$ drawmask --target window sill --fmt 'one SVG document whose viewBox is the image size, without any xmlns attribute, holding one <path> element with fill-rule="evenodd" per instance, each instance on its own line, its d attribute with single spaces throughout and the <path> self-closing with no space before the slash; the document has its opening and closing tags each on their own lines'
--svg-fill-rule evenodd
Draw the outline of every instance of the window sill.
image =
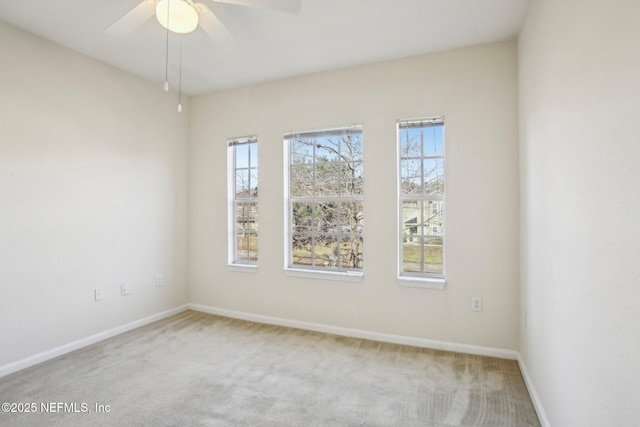
<svg viewBox="0 0 640 427">
<path fill-rule="evenodd" d="M 251 264 L 227 264 L 227 267 L 228 271 L 238 272 L 249 273 L 257 273 L 258 267 L 257 265 Z"/>
<path fill-rule="evenodd" d="M 363 272 L 347 272 L 325 271 L 303 269 L 285 268 L 284 271 L 286 276 L 294 277 L 319 279 L 326 280 L 357 282 L 361 282 L 363 279 Z"/>
<path fill-rule="evenodd" d="M 419 288 L 440 290 L 444 290 L 446 285 L 446 279 L 430 278 L 424 278 L 405 276 L 398 276 L 398 282 L 399 286 L 406 287 Z"/>
</svg>

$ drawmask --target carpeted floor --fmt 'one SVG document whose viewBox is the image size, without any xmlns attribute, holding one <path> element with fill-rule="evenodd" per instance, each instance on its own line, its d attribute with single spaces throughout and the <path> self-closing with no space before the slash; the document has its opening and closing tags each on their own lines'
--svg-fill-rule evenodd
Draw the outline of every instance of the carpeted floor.
<svg viewBox="0 0 640 427">
<path fill-rule="evenodd" d="M 540 426 L 516 362 L 506 360 L 396 345 L 260 324 L 188 311 L 172 317 L 115 337 L 0 379 L 0 401 L 25 405 L 37 411 L 29 413 L 0 413 L 0 426 L 355 426 Z"/>
</svg>

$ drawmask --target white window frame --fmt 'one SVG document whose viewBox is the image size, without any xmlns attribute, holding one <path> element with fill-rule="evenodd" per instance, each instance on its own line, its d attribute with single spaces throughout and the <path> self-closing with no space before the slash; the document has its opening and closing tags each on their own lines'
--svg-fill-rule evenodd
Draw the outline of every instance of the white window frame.
<svg viewBox="0 0 640 427">
<path fill-rule="evenodd" d="M 362 136 L 362 148 L 364 152 L 364 136 L 362 126 L 358 124 L 349 126 L 317 130 L 311 130 L 295 132 L 290 132 L 284 135 L 284 182 L 285 218 L 284 222 L 285 232 L 285 274 L 289 276 L 345 281 L 361 281 L 363 276 L 363 268 L 356 268 L 352 269 L 339 267 L 305 266 L 293 263 L 293 203 L 313 203 L 333 201 L 340 202 L 358 202 L 362 203 L 364 199 L 363 195 L 316 196 L 306 197 L 292 197 L 290 185 L 292 164 L 291 149 L 292 141 L 305 137 L 315 137 L 319 138 L 325 135 L 338 135 L 342 133 L 356 132 Z M 354 234 L 348 234 L 340 227 L 334 232 L 337 239 Z M 362 167 L 364 163 L 364 154 L 358 161 Z M 315 147 L 314 150 L 314 159 L 313 164 L 315 164 Z M 359 236 L 363 236 L 362 231 Z"/>
<path fill-rule="evenodd" d="M 258 260 L 242 259 L 238 257 L 237 238 L 237 205 L 240 203 L 253 203 L 258 210 L 258 195 L 252 195 L 251 193 L 246 197 L 238 198 L 236 192 L 236 179 L 237 175 L 236 162 L 236 148 L 241 145 L 258 144 L 258 140 L 257 136 L 247 136 L 243 137 L 230 138 L 227 142 L 228 200 L 228 267 L 230 271 L 251 272 L 257 272 Z M 249 162 L 247 166 L 249 178 L 253 169 L 259 174 L 259 150 L 256 159 L 251 159 L 250 149 L 249 151 Z M 258 239 L 257 229 L 255 238 Z"/>
<path fill-rule="evenodd" d="M 402 120 L 398 120 L 396 124 L 397 156 L 397 174 L 398 220 L 398 271 L 398 283 L 402 286 L 436 289 L 444 289 L 446 282 L 446 199 L 446 152 L 445 121 L 443 115 L 429 118 Z M 404 195 L 402 191 L 402 144 L 401 133 L 402 129 L 408 126 L 436 126 L 443 125 L 443 151 L 442 155 L 444 168 L 443 175 L 444 190 L 442 194 L 420 194 Z M 403 272 L 403 241 L 404 237 L 403 206 L 404 201 L 417 201 L 427 204 L 431 201 L 432 206 L 426 210 L 432 213 L 433 204 L 437 204 L 442 216 L 442 225 L 440 226 L 442 242 L 442 274 L 424 272 L 416 273 Z M 417 224 L 417 227 L 425 227 Z M 421 158 L 425 158 L 424 153 Z"/>
</svg>

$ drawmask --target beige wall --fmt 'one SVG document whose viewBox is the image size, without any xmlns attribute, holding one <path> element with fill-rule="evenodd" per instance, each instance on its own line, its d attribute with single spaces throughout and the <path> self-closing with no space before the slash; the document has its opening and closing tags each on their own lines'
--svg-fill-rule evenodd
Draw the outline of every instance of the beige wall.
<svg viewBox="0 0 640 427">
<path fill-rule="evenodd" d="M 525 362 L 551 426 L 637 426 L 640 419 L 640 366 L 636 358 L 640 351 L 639 326 L 640 274 L 640 51 L 637 44 L 640 39 L 640 1 L 535 0 L 532 4 L 519 44 L 521 161 L 521 271 L 522 295 L 520 347 Z"/>
<path fill-rule="evenodd" d="M 516 43 L 505 42 L 310 75 L 208 94 L 193 99 L 190 126 L 190 302 L 212 307 L 362 330 L 515 350 L 518 344 L 518 217 L 517 66 Z M 361 122 L 364 131 L 365 215 L 365 262 L 363 282 L 353 283 L 284 276 L 283 134 L 288 131 L 348 125 Z M 396 147 L 395 120 L 444 115 L 446 120 L 447 190 L 447 289 L 433 290 L 400 287 L 396 279 L 397 269 Z M 256 274 L 227 271 L 227 199 L 226 138 L 257 133 L 260 140 L 260 266 Z M 470 311 L 471 296 L 484 297 L 484 312 L 480 313 Z"/>
<path fill-rule="evenodd" d="M 176 98 L 164 93 L 161 88 L 5 24 L 0 23 L 0 312 L 0 366 L 67 344 L 186 303 L 187 165 L 187 116 L 176 113 Z M 119 286 L 124 280 L 134 287 L 134 295 L 119 296 Z M 104 289 L 104 301 L 94 302 L 94 288 Z M 164 275 L 166 287 L 155 288 L 156 274 Z"/>
</svg>

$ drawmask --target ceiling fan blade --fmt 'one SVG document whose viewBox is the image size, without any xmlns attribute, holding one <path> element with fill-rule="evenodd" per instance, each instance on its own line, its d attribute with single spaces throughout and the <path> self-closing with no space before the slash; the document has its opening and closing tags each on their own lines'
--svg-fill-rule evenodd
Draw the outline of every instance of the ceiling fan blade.
<svg viewBox="0 0 640 427">
<path fill-rule="evenodd" d="M 215 2 L 224 3 L 266 9 L 291 14 L 297 14 L 300 12 L 301 4 L 301 0 L 211 0 Z"/>
<path fill-rule="evenodd" d="M 144 0 L 107 28 L 106 27 L 105 32 L 115 35 L 122 36 L 127 35 L 140 26 L 152 16 L 155 14 L 155 2 L 151 0 Z"/>
<path fill-rule="evenodd" d="M 197 4 L 198 10 L 199 25 L 214 42 L 224 51 L 231 51 L 238 48 L 238 44 L 232 35 L 212 11 L 202 4 Z"/>
</svg>

